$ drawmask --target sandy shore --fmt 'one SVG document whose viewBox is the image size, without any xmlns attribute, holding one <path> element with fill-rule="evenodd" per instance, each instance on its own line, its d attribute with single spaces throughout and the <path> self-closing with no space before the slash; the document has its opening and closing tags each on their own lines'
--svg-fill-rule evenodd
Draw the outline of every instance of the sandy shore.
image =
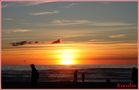
<svg viewBox="0 0 139 90">
<path fill-rule="evenodd" d="M 134 89 L 132 88 L 136 89 L 138 87 L 136 86 L 137 87 L 130 86 L 120 87 L 119 88 L 118 83 L 107 83 L 97 82 L 98 83 L 94 82 L 96 83 L 90 82 L 83 82 L 85 83 L 80 82 L 76 83 L 70 82 L 39 82 L 37 86 L 35 87 L 31 87 L 31 84 L 28 82 L 11 82 L 13 83 L 7 82 L 3 82 L 2 84 L 2 88 L 5 89 L 23 89 L 32 88 L 47 89 L 58 89 L 56 88 L 61 89 L 83 89 L 81 88 L 88 89 L 104 89 L 102 88 L 107 89 L 113 89 L 122 88 L 126 89 L 124 88 L 132 89 L 130 88 Z M 129 85 L 129 83 L 119 83 L 121 85 Z"/>
</svg>

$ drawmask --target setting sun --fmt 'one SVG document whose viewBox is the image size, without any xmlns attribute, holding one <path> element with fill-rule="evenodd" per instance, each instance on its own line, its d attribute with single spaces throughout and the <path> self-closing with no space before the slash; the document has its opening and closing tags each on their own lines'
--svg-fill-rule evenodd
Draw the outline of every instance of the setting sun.
<svg viewBox="0 0 139 90">
<path fill-rule="evenodd" d="M 60 60 L 59 59 L 59 64 L 66 65 L 72 65 L 77 63 L 75 59 L 77 56 L 76 50 L 70 49 L 62 49 L 64 50 L 60 50 L 59 55 L 60 56 L 58 56 Z"/>
<path fill-rule="evenodd" d="M 65 65 L 69 65 L 74 64 L 73 60 L 69 60 L 71 59 L 67 60 L 61 60 L 61 64 Z"/>
</svg>

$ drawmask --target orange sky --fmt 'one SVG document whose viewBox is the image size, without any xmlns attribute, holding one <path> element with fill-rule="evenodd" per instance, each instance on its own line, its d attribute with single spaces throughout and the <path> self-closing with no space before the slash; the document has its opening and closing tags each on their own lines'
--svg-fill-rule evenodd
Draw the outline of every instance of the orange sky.
<svg viewBox="0 0 139 90">
<path fill-rule="evenodd" d="M 49 64 L 47 65 L 56 64 L 64 64 L 70 62 L 72 63 L 70 64 L 137 64 L 137 53 L 136 44 L 130 44 L 125 43 L 121 44 L 108 44 L 104 45 L 88 44 L 57 44 L 41 46 L 36 46 L 32 47 L 26 46 L 15 47 L 7 49 L 3 49 L 2 54 L 2 64 L 30 64 L 32 63 L 42 65 L 42 64 L 44 65 Z"/>
<path fill-rule="evenodd" d="M 127 2 L 107 3 L 85 2 L 87 3 L 79 2 L 53 2 L 49 3 L 44 2 L 38 3 L 30 2 L 2 2 L 2 65 L 10 64 L 14 65 L 25 64 L 41 64 L 45 65 L 56 64 L 67 64 L 65 65 L 74 64 L 137 64 L 137 39 L 138 35 L 137 24 L 137 2 Z M 49 44 L 56 40 L 63 41 L 63 45 L 61 42 L 58 44 Z M 13 43 L 19 43 L 19 41 L 21 45 L 15 47 Z M 21 44 L 22 41 L 29 43 Z M 37 42 L 37 44 L 32 44 L 33 42 Z"/>
</svg>

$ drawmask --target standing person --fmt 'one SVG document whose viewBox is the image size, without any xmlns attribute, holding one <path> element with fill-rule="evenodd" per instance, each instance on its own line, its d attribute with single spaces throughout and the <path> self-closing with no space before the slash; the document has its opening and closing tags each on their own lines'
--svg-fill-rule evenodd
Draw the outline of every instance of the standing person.
<svg viewBox="0 0 139 90">
<path fill-rule="evenodd" d="M 85 74 L 86 73 L 82 72 L 82 82 L 86 81 L 85 80 Z"/>
<path fill-rule="evenodd" d="M 36 87 L 38 82 L 39 77 L 39 73 L 38 73 L 37 69 L 36 69 L 34 64 L 31 64 L 30 66 L 32 70 L 31 77 L 31 83 L 32 87 Z"/>
<path fill-rule="evenodd" d="M 135 67 L 133 67 L 132 70 L 132 82 L 136 84 L 138 83 L 138 69 Z"/>
<path fill-rule="evenodd" d="M 74 73 L 74 82 L 78 82 L 78 79 L 77 81 L 78 77 L 78 70 L 75 70 Z"/>
</svg>

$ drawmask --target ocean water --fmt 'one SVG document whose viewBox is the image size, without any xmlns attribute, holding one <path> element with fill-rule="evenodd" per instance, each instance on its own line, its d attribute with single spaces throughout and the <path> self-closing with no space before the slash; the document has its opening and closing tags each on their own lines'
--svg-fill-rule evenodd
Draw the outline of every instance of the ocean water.
<svg viewBox="0 0 139 90">
<path fill-rule="evenodd" d="M 35 65 L 38 70 L 42 70 L 55 69 L 64 69 L 62 68 L 67 69 L 81 69 L 96 68 L 130 68 L 137 67 L 137 65 Z M 31 70 L 30 65 L 2 65 L 2 70 Z"/>
<path fill-rule="evenodd" d="M 39 82 L 71 82 L 73 81 L 74 71 L 77 70 L 78 70 L 78 81 L 81 82 L 81 73 L 84 72 L 85 74 L 85 82 L 106 82 L 106 80 L 110 80 L 112 82 L 131 82 L 131 78 L 132 68 L 134 67 L 138 67 L 135 65 L 72 65 L 68 66 L 62 65 L 36 65 L 36 67 L 39 73 Z M 2 66 L 2 82 L 30 82 L 31 80 L 31 69 L 29 65 L 4 65 L 6 66 Z"/>
</svg>

